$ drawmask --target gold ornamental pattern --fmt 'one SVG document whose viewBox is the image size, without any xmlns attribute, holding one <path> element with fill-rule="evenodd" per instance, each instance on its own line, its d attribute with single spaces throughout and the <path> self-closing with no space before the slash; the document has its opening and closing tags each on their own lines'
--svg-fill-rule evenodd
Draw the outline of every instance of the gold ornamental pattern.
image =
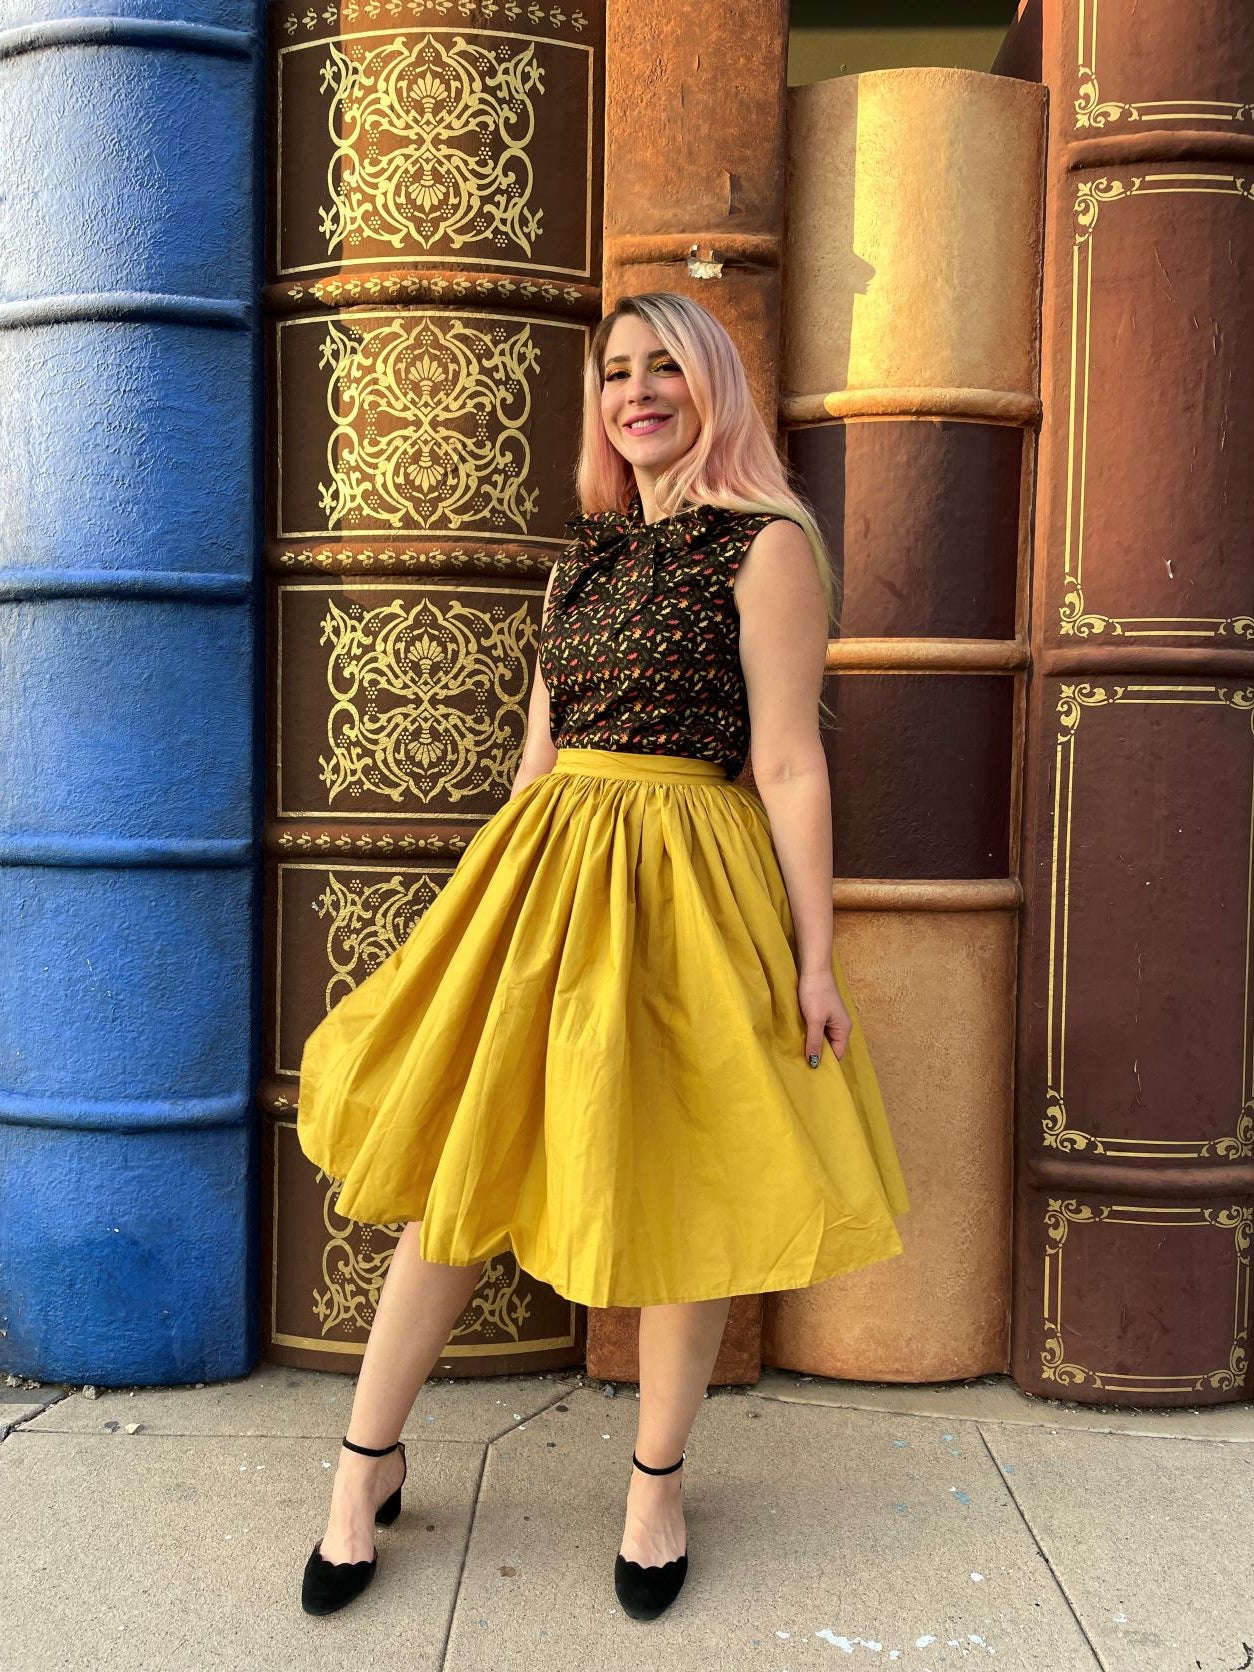
<svg viewBox="0 0 1254 1672">
<path fill-rule="evenodd" d="M 435 33 L 400 30 L 375 46 L 353 37 L 351 54 L 329 42 L 320 85 L 331 96 L 326 117 L 333 147 L 326 170 L 331 202 L 318 215 L 329 255 L 342 245 L 375 242 L 397 250 L 488 245 L 529 258 L 542 231 L 543 211 L 530 206 L 535 181 L 527 150 L 535 132 L 535 100 L 544 95 L 544 74 L 531 43 L 485 35 L 446 39 Z"/>
<path fill-rule="evenodd" d="M 323 1220 L 327 1238 L 321 1252 L 321 1270 L 324 1287 L 312 1290 L 312 1311 L 319 1324 L 321 1335 L 368 1334 L 396 1242 L 404 1225 L 400 1223 L 386 1226 L 359 1225 L 340 1216 L 334 1205 L 340 1186 L 319 1169 L 316 1176 L 319 1182 L 328 1182 L 323 1201 Z"/>
<path fill-rule="evenodd" d="M 372 1326 L 379 1298 L 403 1223 L 377 1227 L 350 1221 L 340 1215 L 335 1205 L 341 1184 L 319 1169 L 315 1177 L 326 1186 L 323 1198 L 323 1221 L 327 1239 L 320 1254 L 323 1287 L 312 1290 L 312 1309 L 323 1338 L 353 1336 L 365 1338 Z M 531 1296 L 524 1292 L 522 1269 L 503 1255 L 488 1257 L 474 1294 L 448 1337 L 449 1344 L 468 1338 L 485 1345 L 505 1340 L 521 1344 L 523 1328 L 531 1311 Z"/>
<path fill-rule="evenodd" d="M 1123 121 L 1145 125 L 1183 122 L 1192 126 L 1208 122 L 1237 125 L 1254 122 L 1254 101 L 1235 101 L 1198 98 L 1185 93 L 1176 98 L 1135 101 L 1103 98 L 1097 76 L 1099 0 L 1078 0 L 1078 95 L 1073 101 L 1075 129 L 1103 130 L 1109 123 Z"/>
<path fill-rule="evenodd" d="M 531 459 L 528 427 L 532 409 L 532 383 L 541 366 L 529 322 L 443 319 L 397 314 L 378 326 L 327 322 L 319 366 L 329 372 L 325 396 L 332 427 L 326 443 L 330 481 L 318 483 L 318 496 L 328 530 L 441 528 L 455 532 L 469 525 L 526 535 L 538 510 L 539 491 L 528 487 Z"/>
<path fill-rule="evenodd" d="M 509 792 L 525 730 L 528 671 L 538 634 L 529 605 L 502 598 L 484 610 L 452 595 L 426 594 L 413 603 L 397 596 L 378 608 L 329 600 L 320 642 L 331 646 L 326 673 L 332 701 L 327 723 L 329 754 L 318 758 L 329 804 L 367 794 L 422 807 L 437 801 L 452 805 L 497 790 Z"/>
<path fill-rule="evenodd" d="M 1057 621 L 1059 636 L 1091 639 L 1100 636 L 1130 640 L 1149 638 L 1247 648 L 1254 639 L 1254 615 L 1118 616 L 1095 609 L 1084 588 L 1083 569 L 1086 536 L 1085 513 L 1089 465 L 1089 415 L 1091 359 L 1093 339 L 1094 246 L 1103 206 L 1143 201 L 1162 195 L 1206 194 L 1234 197 L 1254 204 L 1254 179 L 1212 169 L 1163 169 L 1125 179 L 1103 177 L 1078 182 L 1073 206 L 1074 222 L 1071 286 L 1071 358 L 1068 386 L 1069 405 L 1066 450 L 1067 501 L 1063 537 L 1064 580 Z"/>
<path fill-rule="evenodd" d="M 1049 1198 L 1044 1219 L 1046 1234 L 1044 1299 L 1044 1344 L 1041 1355 L 1041 1377 L 1063 1389 L 1080 1386 L 1115 1391 L 1122 1395 L 1175 1393 L 1231 1390 L 1243 1385 L 1247 1375 L 1250 1313 L 1251 1236 L 1254 1225 L 1254 1208 L 1235 1206 L 1218 1208 L 1153 1206 L 1145 1204 L 1087 1204 L 1074 1199 Z M 1081 1364 L 1069 1359 L 1063 1333 L 1063 1255 L 1070 1228 L 1101 1225 L 1146 1227 L 1157 1231 L 1161 1238 L 1197 1231 L 1225 1234 L 1232 1239 L 1234 1286 L 1231 1341 L 1226 1362 L 1183 1374 L 1164 1375 L 1118 1372 Z"/>
<path fill-rule="evenodd" d="M 1068 1109 L 1065 1090 L 1071 865 L 1076 838 L 1073 823 L 1076 758 L 1082 716 L 1087 712 L 1099 713 L 1119 704 L 1213 707 L 1231 712 L 1246 732 L 1254 733 L 1254 686 L 1193 685 L 1176 687 L 1126 681 L 1109 687 L 1087 683 L 1062 683 L 1057 700 L 1058 729 L 1055 739 L 1046 1037 L 1046 1080 L 1041 1128 L 1044 1147 L 1065 1154 L 1081 1154 L 1115 1159 L 1172 1162 L 1208 1159 L 1249 1160 L 1254 1154 L 1254 1019 L 1247 1008 L 1242 1047 L 1242 1082 L 1234 1097 L 1231 1131 L 1218 1137 L 1162 1138 L 1138 1135 L 1106 1135 L 1085 1129 Z M 1254 800 L 1248 810 L 1250 841 L 1244 909 L 1247 931 L 1243 984 L 1248 994 L 1254 974 Z"/>
<path fill-rule="evenodd" d="M 325 995 L 327 1012 L 383 964 L 405 941 L 440 892 L 440 882 L 431 874 L 421 873 L 407 880 L 399 871 L 371 883 L 358 876 L 343 877 L 332 871 L 327 873 L 326 886 L 314 904 L 319 917 L 326 923 L 326 953 L 329 972 Z"/>
</svg>

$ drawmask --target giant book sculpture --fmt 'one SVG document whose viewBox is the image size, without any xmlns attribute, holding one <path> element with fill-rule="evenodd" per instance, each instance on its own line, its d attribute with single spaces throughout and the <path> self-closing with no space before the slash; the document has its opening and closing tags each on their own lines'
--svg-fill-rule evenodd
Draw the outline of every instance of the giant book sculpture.
<svg viewBox="0 0 1254 1672">
<path fill-rule="evenodd" d="M 879 1072 L 913 1201 L 901 1227 L 905 1258 L 768 1301 L 764 1362 L 833 1376 L 910 1381 L 954 1378 L 1005 1368 L 1009 1325 L 1010 1149 L 1017 911 L 1017 793 L 1026 637 L 1027 544 L 1037 387 L 1038 226 L 1045 101 L 1041 88 L 968 70 L 906 69 L 861 74 L 794 89 L 790 97 L 790 162 L 785 267 L 783 415 L 791 460 L 822 519 L 843 594 L 838 636 L 831 646 L 827 695 L 837 721 L 827 735 L 833 790 L 836 939 Z"/>
<path fill-rule="evenodd" d="M 1031 682 L 1026 718 L 1017 1112 L 1016 1264 L 1012 1371 L 1035 1393 L 1108 1403 L 1195 1405 L 1249 1397 L 1250 1237 L 1254 1198 L 1254 1050 L 1251 961 L 1254 872 L 1254 285 L 1254 19 L 1246 0 L 1211 0 L 1204 6 L 1032 0 L 1010 31 L 996 68 L 1050 86 L 1042 303 L 1043 413 L 1034 536 Z"/>
<path fill-rule="evenodd" d="M 92 15 L 15 0 L 0 30 L 0 90 L 5 112 L 0 164 L 0 854 L 0 1366 L 46 1382 L 177 1383 L 244 1375 L 256 1362 L 256 979 L 255 563 L 258 527 L 255 297 L 260 277 L 254 138 L 261 79 L 254 7 L 230 1 L 180 17 Z"/>
<path fill-rule="evenodd" d="M 286 0 L 271 8 L 271 178 L 266 337 L 268 352 L 268 797 L 265 830 L 266 898 L 263 1340 L 270 1358 L 349 1370 L 357 1365 L 398 1227 L 357 1226 L 336 1214 L 336 1182 L 314 1171 L 298 1147 L 295 1128 L 301 1047 L 312 1026 L 406 937 L 478 828 L 507 797 L 521 747 L 545 578 L 566 537 L 588 327 L 600 313 L 603 8 L 599 1 L 546 9 L 506 0 L 469 14 L 445 0 L 411 0 L 380 18 L 372 6 L 326 13 Z M 521 1271 L 509 1254 L 492 1259 L 437 1368 L 442 1374 L 503 1373 L 582 1361 L 582 1311 Z"/>
<path fill-rule="evenodd" d="M 697 11 L 648 0 L 617 0 L 609 7 L 606 115 L 605 302 L 610 307 L 623 295 L 659 290 L 684 292 L 715 313 L 739 344 L 754 397 L 769 426 L 775 423 L 779 339 L 787 10 L 783 0 L 730 0 Z M 604 1308 L 589 1313 L 587 1364 L 589 1373 L 609 1379 L 637 1379 L 638 1308 Z M 735 1298 L 711 1382 L 753 1382 L 760 1371 L 761 1296 Z M 642 63 L 657 67 L 642 76 Z"/>
</svg>

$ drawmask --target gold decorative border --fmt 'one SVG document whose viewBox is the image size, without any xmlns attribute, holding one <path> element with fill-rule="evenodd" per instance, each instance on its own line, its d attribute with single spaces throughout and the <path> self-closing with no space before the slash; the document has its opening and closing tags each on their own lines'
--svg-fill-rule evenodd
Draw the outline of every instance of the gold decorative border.
<svg viewBox="0 0 1254 1672">
<path fill-rule="evenodd" d="M 1233 123 L 1254 121 L 1254 102 L 1195 99 L 1155 100 L 1132 102 L 1101 99 L 1096 70 L 1097 52 L 1098 0 L 1087 0 L 1078 0 L 1078 75 L 1079 95 L 1074 102 L 1076 129 L 1103 129 L 1108 121 L 1122 119 L 1143 124 L 1186 121 L 1217 121 Z"/>
<path fill-rule="evenodd" d="M 463 853 L 468 844 L 466 837 L 454 834 L 444 837 L 437 834 L 411 835 L 395 838 L 386 833 L 376 838 L 367 832 L 354 836 L 342 833 L 334 837 L 323 831 L 315 836 L 306 831 L 298 835 L 286 831 L 277 838 L 277 845 L 285 850 L 296 849 L 306 852 L 317 850 L 324 852 L 334 848 L 344 855 L 354 853 L 371 854 L 375 849 L 389 856 L 394 849 L 407 856 L 417 853 Z"/>
<path fill-rule="evenodd" d="M 499 807 L 477 814 L 462 810 L 439 810 L 407 808 L 392 813 L 381 809 L 369 812 L 329 808 L 286 808 L 283 799 L 283 682 L 284 676 L 283 607 L 289 593 L 309 591 L 308 583 L 283 580 L 275 587 L 275 674 L 277 698 L 275 705 L 275 818 L 338 824 L 360 821 L 376 824 L 453 821 L 463 824 L 476 823 L 482 827 Z M 422 595 L 446 594 L 458 600 L 482 595 L 498 602 L 504 598 L 527 600 L 535 598 L 535 593 L 516 588 L 505 591 L 492 585 L 470 586 L 450 582 L 447 586 L 425 582 L 420 587 Z M 353 598 L 380 590 L 393 592 L 397 586 L 417 586 L 398 577 L 395 581 L 353 581 Z M 327 848 L 344 840 L 323 834 L 316 836 L 294 837 L 290 846 Z M 361 849 L 369 849 L 371 839 L 362 836 L 355 844 Z M 381 846 L 384 838 L 373 838 L 374 846 Z M 398 838 L 396 846 L 401 847 L 406 838 Z M 428 848 L 433 838 L 426 837 Z"/>
<path fill-rule="evenodd" d="M 589 26 L 589 20 L 577 6 L 567 15 L 555 4 L 546 9 L 532 0 L 525 5 L 518 0 L 361 0 L 341 0 L 340 4 L 327 6 L 320 12 L 307 3 L 280 14 L 281 26 L 288 35 L 294 35 L 302 26 L 309 32 L 322 23 L 331 28 L 342 19 L 352 22 L 359 12 L 372 19 L 386 12 L 393 15 L 407 10 L 415 19 L 432 10 L 444 16 L 457 12 L 463 17 L 465 28 L 484 18 L 492 19 L 498 11 L 511 22 L 523 17 L 535 27 L 546 23 L 556 31 L 568 24 L 579 34 Z"/>
<path fill-rule="evenodd" d="M 418 549 L 409 547 L 355 549 L 334 544 L 280 552 L 274 561 L 276 568 L 287 568 L 299 573 L 351 574 L 356 566 L 366 573 L 373 570 L 419 574 L 464 571 L 479 573 L 494 571 L 510 577 L 545 579 L 556 559 L 555 555 L 454 548 L 447 551 Z"/>
<path fill-rule="evenodd" d="M 1250 1247 L 1254 1208 L 1155 1207 L 1140 1205 L 1081 1205 L 1074 1199 L 1049 1198 L 1047 1203 L 1044 1296 L 1045 1342 L 1041 1352 L 1042 1378 L 1063 1388 L 1081 1386 L 1114 1391 L 1124 1395 L 1139 1393 L 1181 1393 L 1231 1389 L 1243 1385 L 1247 1373 L 1250 1291 Z M 1236 1265 L 1233 1340 L 1227 1364 L 1209 1371 L 1175 1376 L 1158 1376 L 1095 1370 L 1067 1359 L 1062 1332 L 1063 1249 L 1071 1225 L 1104 1224 L 1149 1226 L 1160 1230 L 1208 1226 L 1233 1232 Z"/>
<path fill-rule="evenodd" d="M 1212 1157 L 1234 1160 L 1254 1157 L 1254 1039 L 1251 1034 L 1251 938 L 1254 920 L 1254 789 L 1250 809 L 1250 854 L 1247 871 L 1245 988 L 1242 1090 L 1234 1134 L 1211 1140 L 1170 1140 L 1100 1136 L 1068 1124 L 1064 1085 L 1072 803 L 1077 729 L 1083 709 L 1121 703 L 1158 703 L 1219 706 L 1244 716 L 1248 728 L 1254 718 L 1254 686 L 1226 687 L 1212 685 L 1180 686 L 1123 684 L 1108 688 L 1089 684 L 1062 684 L 1056 705 L 1061 729 L 1056 735 L 1046 1029 L 1046 1112 L 1042 1120 L 1044 1146 L 1065 1153 L 1083 1152 L 1113 1158 L 1179 1161 Z"/>
<path fill-rule="evenodd" d="M 1072 271 L 1072 345 L 1067 450 L 1067 502 L 1064 547 L 1064 594 L 1059 616 L 1059 633 L 1081 637 L 1108 632 L 1112 637 L 1168 636 L 1177 639 L 1254 642 L 1254 616 L 1114 617 L 1086 610 L 1081 577 L 1088 432 L 1088 404 L 1092 291 L 1092 250 L 1101 204 L 1135 197 L 1171 193 L 1218 193 L 1254 201 L 1254 180 L 1229 174 L 1192 171 L 1136 176 L 1129 182 L 1103 177 L 1078 184 L 1074 210 L 1076 219 Z"/>
<path fill-rule="evenodd" d="M 516 294 L 528 302 L 537 297 L 550 302 L 560 298 L 572 303 L 579 302 L 585 293 L 576 287 L 487 276 L 449 279 L 406 272 L 393 274 L 376 274 L 364 279 L 323 278 L 303 285 L 291 284 L 285 292 L 293 302 L 300 302 L 308 294 L 327 307 L 352 306 L 362 302 L 422 303 L 437 304 L 472 295 L 485 299 L 501 298 L 513 302 Z"/>
<path fill-rule="evenodd" d="M 372 1308 L 391 1260 L 391 1248 L 360 1260 L 332 1220 L 331 1199 L 339 1186 L 318 1168 L 317 1178 L 328 1183 L 322 1211 L 327 1238 L 321 1260 L 331 1300 L 321 1302 L 323 1329 L 335 1327 L 352 1315 L 362 1329 L 360 1304 L 353 1312 L 353 1296 L 348 1297 L 349 1311 L 345 1312 L 343 1286 L 363 1295 L 365 1305 Z M 279 1283 L 279 1155 L 280 1133 L 287 1129 L 295 1138 L 296 1122 L 275 1120 L 273 1137 L 270 1340 L 276 1345 L 336 1354 L 362 1354 L 366 1343 L 288 1334 L 277 1329 L 277 1303 Z M 526 1301 L 516 1304 L 512 1321 L 507 1315 L 524 1271 L 516 1262 L 514 1278 L 508 1278 L 496 1255 L 489 1259 L 469 1306 L 475 1309 L 470 1323 L 453 1329 L 449 1342 L 490 1320 L 515 1330 L 525 1321 Z M 439 1356 L 443 1359 L 473 1356 L 488 1358 L 573 1346 L 576 1335 L 576 1305 L 569 1301 L 570 1333 L 524 1341 L 506 1341 L 496 1345 L 475 1342 L 459 1346 L 446 1343 Z M 403 1224 L 367 1228 L 382 1233 L 394 1244 Z M 319 1297 L 315 1294 L 313 1311 L 318 1316 Z M 341 1269 L 333 1270 L 332 1262 L 338 1255 Z"/>
<path fill-rule="evenodd" d="M 274 172 L 275 272 L 280 279 L 333 265 L 341 271 L 353 267 L 379 267 L 379 256 L 332 258 L 296 266 L 284 266 L 282 252 L 284 223 L 282 191 L 284 61 L 287 55 L 340 42 L 339 19 L 353 19 L 359 9 L 372 18 L 385 10 L 400 12 L 403 0 L 373 0 L 359 8 L 353 0 L 318 12 L 311 8 L 284 17 L 282 27 L 291 35 L 303 20 L 308 29 L 324 22 L 330 33 L 278 48 L 275 84 L 275 155 L 280 161 Z M 586 61 L 588 114 L 586 156 L 584 160 L 585 204 L 583 266 L 567 267 L 545 262 L 495 259 L 480 255 L 461 257 L 441 252 L 428 262 L 417 251 L 397 265 L 523 269 L 592 283 L 594 143 L 598 118 L 595 94 L 595 58 L 593 45 L 555 35 L 543 43 L 583 54 Z M 533 43 L 537 37 L 517 30 L 481 28 L 472 23 L 457 25 L 414 24 L 352 33 L 354 44 L 377 36 L 394 40 L 407 35 L 464 35 Z M 521 16 L 536 26 L 547 21 L 556 29 L 568 19 L 556 5 L 547 11 L 534 3 L 525 8 L 511 0 L 498 7 L 512 21 Z M 409 10 L 416 17 L 433 4 L 441 11 L 453 10 L 453 0 L 409 0 Z M 470 8 L 457 7 L 473 19 L 495 15 L 497 0 L 484 0 Z M 587 26 L 587 19 L 576 9 L 569 20 L 578 31 Z"/>
</svg>

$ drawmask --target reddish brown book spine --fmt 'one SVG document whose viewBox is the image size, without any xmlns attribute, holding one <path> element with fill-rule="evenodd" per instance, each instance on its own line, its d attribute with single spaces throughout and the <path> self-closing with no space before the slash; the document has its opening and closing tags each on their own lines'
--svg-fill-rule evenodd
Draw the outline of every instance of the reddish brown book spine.
<svg viewBox="0 0 1254 1672">
<path fill-rule="evenodd" d="M 1027 707 L 1017 1092 L 1016 1268 L 1012 1372 L 1035 1393 L 1113 1404 L 1191 1405 L 1247 1398 L 1254 1119 L 1250 959 L 1254 868 L 1251 715 L 1254 710 L 1254 288 L 1254 16 L 1244 0 L 1186 8 L 1165 0 L 1052 0 L 1024 7 L 996 64 L 1004 74 L 1040 78 L 1050 90 L 1043 291 L 1043 405 L 1033 559 L 1032 676 Z"/>
<path fill-rule="evenodd" d="M 648 0 L 620 1 L 609 8 L 607 37 L 605 262 L 604 285 L 607 308 L 624 295 L 664 289 L 689 295 L 716 314 L 738 343 L 757 405 L 773 432 L 776 425 L 788 13 L 783 0 L 734 0 L 692 9 Z M 637 1379 L 638 1308 L 607 1308 L 588 1313 L 588 1373 L 610 1379 Z M 736 1297 L 711 1381 L 717 1383 L 754 1381 L 760 1367 L 761 1297 Z"/>
</svg>

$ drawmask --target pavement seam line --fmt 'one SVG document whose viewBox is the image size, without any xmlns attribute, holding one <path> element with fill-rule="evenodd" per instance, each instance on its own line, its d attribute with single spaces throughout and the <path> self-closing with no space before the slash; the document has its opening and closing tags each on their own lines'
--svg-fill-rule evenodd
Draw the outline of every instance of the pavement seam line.
<svg viewBox="0 0 1254 1672">
<path fill-rule="evenodd" d="M 977 1421 L 975 1426 L 985 1450 L 1000 1480 L 1005 1487 L 1028 1534 L 1037 1549 L 1081 1635 L 1101 1672 L 1109 1672 L 1109 1668 L 1093 1641 L 1064 1583 L 1027 1516 L 1011 1482 L 1007 1478 L 980 1425 Z"/>
<path fill-rule="evenodd" d="M 483 1481 L 492 1441 L 483 1445 L 478 1477 L 475 1486 L 475 1491 L 456 1582 L 447 1617 L 443 1641 L 440 1650 L 437 1672 L 445 1672 L 457 1610 L 459 1603 L 480 1502 Z"/>
<path fill-rule="evenodd" d="M 502 1429 L 500 1433 L 481 1443 L 483 1449 L 472 1509 L 440 1653 L 437 1672 L 445 1672 L 449 1650 L 475 1526 L 490 1449 L 501 1439 L 517 1431 L 527 1423 L 572 1395 L 587 1388 L 586 1378 L 580 1377 L 571 1385 L 557 1392 L 546 1404 Z"/>
<path fill-rule="evenodd" d="M 980 1425 L 1042 1428 L 1052 1432 L 1070 1432 L 1156 1440 L 1179 1440 L 1191 1443 L 1212 1443 L 1242 1445 L 1254 1445 L 1254 1436 L 1177 1433 L 1169 1430 L 1147 1430 L 1116 1427 L 1100 1427 L 1082 1422 L 1059 1422 L 1057 1418 L 970 1415 L 936 1408 L 917 1409 L 870 1403 L 808 1399 L 797 1395 L 748 1388 L 748 1393 L 760 1400 L 805 1405 L 823 1409 L 853 1410 L 892 1416 L 918 1418 L 922 1420 L 972 1422 Z"/>
<path fill-rule="evenodd" d="M 515 1432 L 576 1392 L 586 1390 L 588 1385 L 582 1377 L 563 1391 L 555 1393 L 552 1399 L 516 1421 L 512 1421 L 495 1434 L 488 1437 L 486 1441 L 480 1442 L 489 1446 L 511 1433 Z"/>
<path fill-rule="evenodd" d="M 69 1398 L 77 1389 L 66 1388 L 49 1400 L 37 1410 L 26 1417 L 5 1425 L 0 1433 L 0 1443 L 8 1439 L 9 1435 L 18 1432 L 28 1424 L 36 1420 L 54 1406 Z"/>
</svg>

